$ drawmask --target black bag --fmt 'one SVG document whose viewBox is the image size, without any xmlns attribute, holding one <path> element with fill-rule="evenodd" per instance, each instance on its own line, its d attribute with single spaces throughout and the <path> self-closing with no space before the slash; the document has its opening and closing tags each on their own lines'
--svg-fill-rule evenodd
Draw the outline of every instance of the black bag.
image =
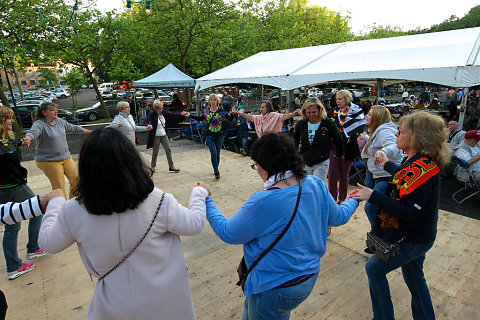
<svg viewBox="0 0 480 320">
<path fill-rule="evenodd" d="M 405 237 L 394 243 L 391 243 L 380 238 L 380 237 L 376 236 L 370 232 L 367 232 L 366 246 L 377 255 L 378 258 L 385 262 L 388 262 L 389 258 L 398 255 L 400 250 L 400 244 L 404 239 Z"/>
<path fill-rule="evenodd" d="M 275 240 L 253 263 L 249 269 L 245 263 L 245 259 L 243 256 L 238 267 L 237 268 L 237 272 L 239 279 L 236 284 L 242 288 L 242 291 L 244 291 L 244 286 L 246 282 L 248 275 L 264 256 L 277 244 L 286 232 L 290 226 L 296 214 L 298 208 L 302 190 L 302 183 L 300 179 L 299 184 L 299 188 L 296 205 L 293 213 L 287 225 Z"/>
<path fill-rule="evenodd" d="M 246 265 L 244 257 L 242 257 L 242 258 L 239 265 L 237 269 L 237 273 L 239 278 L 238 282 L 235 284 L 242 288 L 242 291 L 244 291 L 244 287 L 248 274 L 248 269 Z"/>
</svg>

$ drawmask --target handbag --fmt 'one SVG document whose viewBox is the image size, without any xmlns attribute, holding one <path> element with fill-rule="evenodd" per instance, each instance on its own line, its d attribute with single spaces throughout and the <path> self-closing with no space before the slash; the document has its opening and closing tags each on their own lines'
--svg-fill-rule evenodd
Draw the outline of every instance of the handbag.
<svg viewBox="0 0 480 320">
<path fill-rule="evenodd" d="M 118 267 L 132 254 L 145 238 L 150 230 L 156 218 L 163 201 L 165 194 L 166 193 L 163 193 L 158 206 L 149 226 L 143 236 L 134 247 L 134 248 L 129 251 L 118 263 L 107 272 L 103 275 L 98 278 L 98 281 L 102 280 L 108 275 L 112 272 Z"/>
<path fill-rule="evenodd" d="M 295 216 L 298 208 L 302 190 L 302 183 L 300 179 L 299 184 L 299 189 L 297 197 L 296 205 L 293 213 L 289 221 L 286 226 L 283 230 L 277 237 L 271 245 L 256 259 L 252 265 L 248 269 L 245 262 L 245 258 L 243 256 L 238 267 L 237 268 L 237 272 L 239 279 L 236 284 L 242 288 L 242 291 L 244 291 L 244 286 L 246 282 L 248 275 L 264 256 L 277 244 L 287 231 L 292 223 Z"/>
<path fill-rule="evenodd" d="M 374 252 L 381 261 L 387 262 L 390 258 L 395 256 L 399 254 L 400 250 L 400 243 L 406 238 L 404 237 L 396 242 L 391 243 L 375 235 L 371 232 L 367 232 L 366 246 L 373 252 Z"/>
</svg>

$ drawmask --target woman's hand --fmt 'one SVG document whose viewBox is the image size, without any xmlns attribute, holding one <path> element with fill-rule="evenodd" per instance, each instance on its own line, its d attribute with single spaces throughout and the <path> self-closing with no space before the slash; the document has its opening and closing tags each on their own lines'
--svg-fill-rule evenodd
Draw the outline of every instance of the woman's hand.
<svg viewBox="0 0 480 320">
<path fill-rule="evenodd" d="M 45 212 L 49 201 L 54 198 L 58 197 L 62 197 L 66 199 L 66 198 L 62 190 L 60 189 L 56 189 L 45 195 L 41 195 L 39 196 L 40 200 L 40 205 L 42 209 L 43 212 Z"/>
<path fill-rule="evenodd" d="M 389 160 L 387 156 L 383 151 L 380 150 L 375 153 L 375 164 L 380 165 L 382 167 L 384 167 L 385 163 Z"/>
<path fill-rule="evenodd" d="M 196 186 L 201 187 L 207 190 L 208 192 L 208 196 L 211 196 L 211 191 L 210 187 L 206 184 L 198 182 Z"/>
<path fill-rule="evenodd" d="M 230 112 L 230 114 L 238 114 L 238 112 L 236 108 L 234 107 L 233 106 Z"/>
<path fill-rule="evenodd" d="M 364 140 L 368 140 L 368 136 L 367 132 L 363 132 L 359 135 L 359 139 L 360 138 Z"/>
<path fill-rule="evenodd" d="M 359 201 L 364 201 L 362 200 L 368 201 L 373 191 L 373 190 L 362 185 L 357 183 L 357 185 L 359 188 L 352 191 L 349 195 L 349 197 L 355 199 Z"/>
<path fill-rule="evenodd" d="M 187 117 L 187 118 L 190 117 L 190 112 L 186 111 L 181 112 L 181 115 Z"/>
<path fill-rule="evenodd" d="M 147 131 L 149 131 L 153 129 L 153 127 L 150 123 L 146 128 Z"/>
<path fill-rule="evenodd" d="M 24 137 L 23 142 L 23 146 L 29 147 L 32 139 L 32 137 L 27 135 L 27 136 Z"/>
<path fill-rule="evenodd" d="M 294 116 L 300 116 L 301 114 L 301 109 L 296 109 L 293 113 Z"/>
<path fill-rule="evenodd" d="M 92 130 L 86 129 L 85 128 L 83 132 L 84 134 L 88 134 L 92 133 Z"/>
</svg>

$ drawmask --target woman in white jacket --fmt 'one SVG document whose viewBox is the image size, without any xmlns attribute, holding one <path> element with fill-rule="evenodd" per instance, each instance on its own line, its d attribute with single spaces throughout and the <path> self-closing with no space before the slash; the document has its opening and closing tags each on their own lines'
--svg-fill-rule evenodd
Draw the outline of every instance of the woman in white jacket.
<svg viewBox="0 0 480 320">
<path fill-rule="evenodd" d="M 398 165 L 402 162 L 403 152 L 397 148 L 395 134 L 398 130 L 397 126 L 392 121 L 391 115 L 389 111 L 386 107 L 379 105 L 373 105 L 365 118 L 365 123 L 369 128 L 370 134 L 363 133 L 359 136 L 367 141 L 362 151 L 362 158 L 367 159 L 367 167 L 373 176 L 373 189 L 378 191 L 383 194 L 387 186 L 390 179 L 391 175 L 380 166 L 375 164 L 375 156 L 378 151 L 383 151 L 391 161 Z M 365 211 L 371 224 L 374 222 L 377 212 L 377 207 L 369 202 L 365 202 Z"/>
<path fill-rule="evenodd" d="M 88 313 L 88 319 L 108 320 L 129 319 L 194 319 L 194 310 L 189 285 L 187 271 L 179 235 L 192 235 L 200 233 L 205 223 L 206 207 L 205 202 L 210 193 L 208 186 L 200 185 L 193 187 L 188 208 L 183 207 L 173 196 L 154 187 L 146 165 L 137 151 L 124 135 L 113 129 L 106 128 L 95 131 L 85 141 L 80 152 L 79 165 L 79 196 L 68 201 L 60 197 L 50 200 L 39 234 L 39 243 L 44 250 L 50 253 L 57 253 L 76 243 L 87 272 L 98 279 Z"/>
<path fill-rule="evenodd" d="M 130 104 L 126 101 L 120 101 L 117 105 L 117 109 L 119 110 L 119 114 L 115 116 L 112 122 L 106 127 L 111 127 L 116 129 L 123 133 L 134 146 L 135 144 L 135 132 L 149 131 L 153 129 L 153 125 L 143 126 L 137 126 L 130 112 Z"/>
</svg>

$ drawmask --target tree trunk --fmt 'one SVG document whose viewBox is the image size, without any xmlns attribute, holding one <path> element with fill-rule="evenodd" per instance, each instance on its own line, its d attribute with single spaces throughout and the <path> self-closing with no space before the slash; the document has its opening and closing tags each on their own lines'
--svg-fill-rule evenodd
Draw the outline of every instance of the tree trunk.
<svg viewBox="0 0 480 320">
<path fill-rule="evenodd" d="M 111 119 L 111 118 L 107 109 L 104 101 L 98 88 L 98 84 L 96 80 L 93 76 L 93 74 L 90 70 L 88 66 L 89 65 L 85 65 L 85 69 L 91 82 L 92 83 L 97 96 L 98 96 L 99 100 L 100 103 L 105 113 L 107 119 Z"/>
<path fill-rule="evenodd" d="M 25 99 L 22 87 L 21 82 L 19 78 L 18 73 L 14 65 L 13 67 L 13 71 L 15 78 L 17 82 L 17 84 L 19 91 L 22 100 L 26 100 Z"/>
</svg>

